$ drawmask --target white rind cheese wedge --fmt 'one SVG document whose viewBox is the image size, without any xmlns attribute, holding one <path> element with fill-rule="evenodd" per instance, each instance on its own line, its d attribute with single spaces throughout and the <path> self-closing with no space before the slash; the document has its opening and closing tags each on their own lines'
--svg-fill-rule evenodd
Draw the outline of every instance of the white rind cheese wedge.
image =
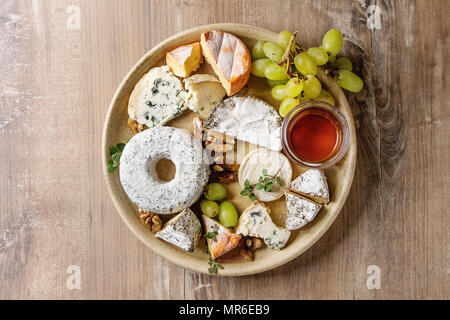
<svg viewBox="0 0 450 320">
<path fill-rule="evenodd" d="M 299 229 L 307 224 L 313 220 L 321 209 L 323 205 L 315 202 L 299 195 L 287 191 L 285 192 L 286 202 L 286 226 L 287 230 L 295 230 Z"/>
<path fill-rule="evenodd" d="M 199 112 L 200 116 L 204 119 L 206 119 L 210 116 L 214 109 L 222 100 L 225 97 L 226 93 L 219 80 L 213 76 L 208 74 L 197 74 L 185 79 L 184 82 L 187 92 L 187 101 L 189 109 L 195 112 Z"/>
<path fill-rule="evenodd" d="M 251 58 L 249 50 L 239 38 L 229 33 L 222 32 L 222 31 L 213 30 L 204 32 L 201 36 L 201 46 L 203 54 L 208 62 L 212 67 L 219 78 L 228 95 L 231 96 L 235 94 L 241 90 L 249 80 L 251 69 Z"/>
<path fill-rule="evenodd" d="M 281 139 L 281 126 L 282 120 L 277 111 L 269 104 L 261 100 L 251 96 L 244 97 L 233 97 L 226 99 L 219 104 L 205 123 L 205 128 L 229 135 L 238 139 L 273 150 L 278 151 L 282 150 Z"/>
<path fill-rule="evenodd" d="M 243 160 L 239 169 L 238 178 L 241 189 L 244 189 L 246 179 L 253 185 L 259 182 L 259 177 L 263 175 L 262 173 L 263 169 L 266 169 L 269 176 L 275 176 L 276 173 L 281 179 L 283 186 L 285 186 L 289 184 L 292 178 L 292 169 L 289 160 L 282 154 L 278 152 L 266 149 L 258 149 L 249 153 Z M 276 200 L 283 196 L 284 189 L 274 180 L 271 191 L 267 192 L 263 190 L 254 190 L 254 194 L 259 201 L 267 202 Z"/>
<path fill-rule="evenodd" d="M 312 169 L 305 172 L 299 176 L 290 184 L 289 189 L 292 191 L 300 194 L 310 198 L 317 202 L 327 204 L 330 199 L 329 190 L 325 174 L 322 170 Z"/>
<path fill-rule="evenodd" d="M 192 252 L 199 242 L 202 232 L 201 224 L 198 218 L 193 211 L 187 208 L 170 220 L 164 225 L 163 229 L 155 234 L 156 237 L 175 245 L 188 252 Z"/>
<path fill-rule="evenodd" d="M 130 96 L 128 107 L 128 113 L 130 118 L 150 128 L 161 126 L 178 116 L 188 108 L 186 101 L 186 93 L 180 80 L 174 76 L 167 66 L 153 68 L 141 78 L 134 88 Z"/>
<path fill-rule="evenodd" d="M 274 224 L 270 216 L 270 209 L 262 203 L 255 202 L 246 209 L 241 215 L 235 229 L 235 233 L 238 234 L 253 236 L 262 238 L 268 247 L 274 249 L 282 249 L 288 242 L 290 235 L 290 231 L 280 228 Z"/>
</svg>

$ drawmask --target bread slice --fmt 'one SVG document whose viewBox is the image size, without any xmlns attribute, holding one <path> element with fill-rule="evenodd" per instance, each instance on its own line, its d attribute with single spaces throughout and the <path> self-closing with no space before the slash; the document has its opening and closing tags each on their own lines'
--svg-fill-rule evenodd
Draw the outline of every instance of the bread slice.
<svg viewBox="0 0 450 320">
<path fill-rule="evenodd" d="M 289 191 L 285 191 L 286 205 L 286 230 L 295 230 L 299 229 L 307 224 L 313 220 L 319 212 L 323 206 L 322 204 L 319 204 L 307 198 Z"/>
<path fill-rule="evenodd" d="M 294 192 L 305 196 L 312 199 L 317 202 L 325 204 L 329 203 L 330 197 L 329 190 L 325 174 L 322 170 L 312 169 L 308 170 L 299 176 L 289 185 L 289 189 Z"/>
<path fill-rule="evenodd" d="M 203 60 L 199 41 L 191 44 L 181 46 L 176 48 L 172 50 L 166 54 L 166 61 L 169 68 L 176 76 L 183 77 L 187 77 L 194 71 L 198 69 Z"/>
<path fill-rule="evenodd" d="M 251 69 L 251 58 L 249 50 L 239 38 L 229 33 L 214 30 L 203 32 L 200 41 L 203 54 L 208 62 L 212 67 L 214 71 L 219 78 L 224 88 L 226 89 L 228 96 L 232 96 L 241 90 L 249 80 Z"/>
</svg>

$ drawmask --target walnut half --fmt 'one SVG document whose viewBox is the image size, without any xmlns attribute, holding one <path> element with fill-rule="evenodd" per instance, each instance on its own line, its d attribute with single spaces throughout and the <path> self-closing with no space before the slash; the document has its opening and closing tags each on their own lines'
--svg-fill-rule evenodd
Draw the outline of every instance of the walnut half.
<svg viewBox="0 0 450 320">
<path fill-rule="evenodd" d="M 130 118 L 128 120 L 128 126 L 133 133 L 134 134 L 136 134 L 145 130 L 149 128 L 146 125 L 138 123 L 137 121 Z"/>
<path fill-rule="evenodd" d="M 249 236 L 241 238 L 241 241 L 240 246 L 241 244 L 240 256 L 247 260 L 252 261 L 254 260 L 254 253 L 256 249 L 263 247 L 264 243 L 262 239 L 257 237 L 252 237 Z"/>
<path fill-rule="evenodd" d="M 159 216 L 158 215 L 151 212 L 147 212 L 141 209 L 139 209 L 139 214 L 141 222 L 145 225 L 148 226 L 151 231 L 155 233 L 161 230 L 163 225 L 161 220 Z"/>
</svg>

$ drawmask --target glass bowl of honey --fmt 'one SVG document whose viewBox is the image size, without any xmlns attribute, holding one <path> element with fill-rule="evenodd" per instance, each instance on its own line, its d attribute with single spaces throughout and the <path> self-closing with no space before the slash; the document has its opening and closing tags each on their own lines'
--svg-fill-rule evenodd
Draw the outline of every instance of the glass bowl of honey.
<svg viewBox="0 0 450 320">
<path fill-rule="evenodd" d="M 312 169 L 324 169 L 333 166 L 342 159 L 348 150 L 350 143 L 350 132 L 346 118 L 336 107 L 328 103 L 321 101 L 310 100 L 297 106 L 287 114 L 282 124 L 281 135 L 283 150 L 290 159 L 307 168 Z"/>
</svg>

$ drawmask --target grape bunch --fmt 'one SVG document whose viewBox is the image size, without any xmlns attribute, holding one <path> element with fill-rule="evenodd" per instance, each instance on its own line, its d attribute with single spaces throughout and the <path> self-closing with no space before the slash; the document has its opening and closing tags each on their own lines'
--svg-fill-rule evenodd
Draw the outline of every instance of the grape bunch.
<svg viewBox="0 0 450 320">
<path fill-rule="evenodd" d="M 353 92 L 359 92 L 363 86 L 362 79 L 352 72 L 352 63 L 347 57 L 336 58 L 342 47 L 343 39 L 341 32 L 335 29 L 331 29 L 324 35 L 321 46 L 307 49 L 298 46 L 295 40 L 296 33 L 292 33 L 286 30 L 279 33 L 277 38 L 278 44 L 261 40 L 256 43 L 252 50 L 252 75 L 267 78 L 267 83 L 272 89 L 272 98 L 281 101 L 279 112 L 282 117 L 286 116 L 289 111 L 299 104 L 313 99 L 335 104 L 333 96 L 322 87 L 321 83 L 317 77 L 318 66 L 323 66 L 331 71 L 337 84 L 344 89 Z"/>
</svg>

